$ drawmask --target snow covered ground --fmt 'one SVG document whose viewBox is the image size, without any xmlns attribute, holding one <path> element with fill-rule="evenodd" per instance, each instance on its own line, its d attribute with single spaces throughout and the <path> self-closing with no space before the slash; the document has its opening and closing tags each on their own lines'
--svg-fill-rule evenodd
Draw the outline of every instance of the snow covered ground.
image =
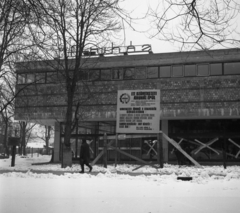
<svg viewBox="0 0 240 213">
<path fill-rule="evenodd" d="M 32 165 L 32 163 L 47 162 L 50 160 L 50 156 L 44 156 L 35 154 L 33 157 L 22 158 L 17 155 L 15 167 L 10 167 L 11 163 L 11 159 L 0 159 L 0 213 L 13 213 L 17 212 L 32 213 L 52 212 L 65 213 L 69 212 L 73 213 L 78 212 L 95 213 L 99 212 L 110 213 L 124 213 L 128 212 L 139 213 L 169 212 L 200 213 L 216 212 L 221 213 L 230 212 L 238 212 L 240 208 L 240 166 L 228 166 L 226 170 L 221 166 L 203 166 L 203 168 L 189 167 L 181 167 L 165 164 L 163 169 L 156 169 L 146 166 L 134 171 L 131 170 L 139 166 L 126 164 L 116 166 L 110 164 L 106 170 L 102 165 L 94 166 L 92 174 L 87 173 L 83 174 L 79 174 L 79 165 L 75 165 L 71 168 L 62 169 L 59 164 Z M 180 176 L 190 176 L 194 179 L 191 181 L 186 181 L 176 180 Z M 60 175 L 56 175 L 58 171 Z"/>
</svg>

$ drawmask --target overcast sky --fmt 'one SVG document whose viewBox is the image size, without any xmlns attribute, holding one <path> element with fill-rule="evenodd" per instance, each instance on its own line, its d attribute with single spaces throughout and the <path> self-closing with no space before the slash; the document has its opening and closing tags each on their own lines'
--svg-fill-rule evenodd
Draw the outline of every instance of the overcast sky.
<svg viewBox="0 0 240 213">
<path fill-rule="evenodd" d="M 146 19 L 140 19 L 137 21 L 136 19 L 134 26 L 136 30 L 134 33 L 134 31 L 129 29 L 125 29 L 125 33 L 122 34 L 124 35 L 125 34 L 125 44 L 126 46 L 130 44 L 131 41 L 133 45 L 151 44 L 152 45 L 152 49 L 154 53 L 169 52 L 174 52 L 179 51 L 177 44 L 173 45 L 172 43 L 164 41 L 161 41 L 156 38 L 150 38 L 150 36 L 152 28 L 151 28 L 149 19 L 145 18 Z M 150 7 L 155 10 L 158 6 L 159 10 L 164 7 L 161 3 L 159 5 L 160 0 L 125 0 L 122 4 L 123 8 L 126 8 L 127 12 L 131 11 L 131 16 L 135 18 L 142 18 L 147 12 L 149 7 Z M 240 33 L 240 28 L 238 25 L 240 25 L 240 16 L 239 14 L 235 20 L 233 20 L 233 25 L 234 27 L 238 26 L 238 28 Z M 218 48 L 225 48 L 222 46 L 218 46 L 220 47 L 214 47 L 215 49 Z M 236 36 L 237 40 L 240 36 Z M 129 28 L 126 26 L 125 24 L 125 28 Z M 232 46 L 234 48 L 238 46 Z M 208 2 L 208 0 L 205 1 Z"/>
<path fill-rule="evenodd" d="M 171 52 L 178 51 L 178 49 L 171 44 L 170 43 L 161 41 L 155 38 L 151 39 L 150 38 L 150 31 L 151 29 L 149 24 L 149 20 L 143 18 L 146 13 L 148 12 L 148 8 L 150 7 L 155 8 L 158 4 L 158 0 L 128 0 L 123 2 L 123 6 L 127 11 L 131 11 L 131 16 L 135 18 L 139 18 L 139 20 L 134 20 L 134 27 L 136 31 L 131 30 L 133 29 L 128 29 L 128 25 L 127 27 L 125 23 L 126 30 L 125 28 L 125 45 L 129 45 L 131 41 L 133 45 L 151 44 L 152 45 L 152 49 L 154 53 L 167 52 Z"/>
</svg>

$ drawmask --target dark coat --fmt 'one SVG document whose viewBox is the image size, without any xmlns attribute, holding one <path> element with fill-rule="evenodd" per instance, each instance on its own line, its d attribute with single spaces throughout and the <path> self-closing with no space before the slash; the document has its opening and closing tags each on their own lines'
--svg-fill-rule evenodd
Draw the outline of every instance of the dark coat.
<svg viewBox="0 0 240 213">
<path fill-rule="evenodd" d="M 82 160 L 87 163 L 89 162 L 90 158 L 90 149 L 88 144 L 87 143 L 83 143 L 81 146 L 80 156 L 80 160 Z"/>
</svg>

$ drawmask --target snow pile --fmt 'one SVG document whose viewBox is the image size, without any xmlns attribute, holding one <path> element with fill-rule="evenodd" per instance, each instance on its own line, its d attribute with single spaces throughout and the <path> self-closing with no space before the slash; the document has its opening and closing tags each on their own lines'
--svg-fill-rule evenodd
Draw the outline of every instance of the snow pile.
<svg viewBox="0 0 240 213">
<path fill-rule="evenodd" d="M 152 181 L 163 181 L 167 179 L 171 179 L 177 181 L 177 177 L 191 177 L 194 179 L 191 181 L 198 183 L 202 183 L 209 180 L 223 180 L 240 179 L 240 166 L 229 166 L 225 169 L 221 166 L 204 166 L 201 168 L 199 168 L 192 166 L 189 167 L 185 166 L 180 167 L 177 165 L 164 164 L 164 168 L 157 169 L 150 166 L 142 166 L 131 164 L 125 164 L 113 165 L 109 165 L 105 168 L 101 165 L 94 165 L 92 174 L 87 173 L 89 168 L 86 168 L 86 174 L 79 174 L 80 168 L 79 164 L 73 164 L 73 167 L 61 168 L 61 164 L 49 164 L 51 156 L 34 154 L 33 156 L 29 155 L 24 158 L 18 155 L 16 157 L 15 167 L 11 167 L 11 158 L 7 159 L 0 159 L 0 172 L 6 176 L 26 178 L 28 177 L 33 178 L 59 178 L 60 175 L 63 178 L 107 178 L 130 179 L 134 178 L 147 180 Z M 3 173 L 5 172 L 12 172 L 10 173 Z"/>
<path fill-rule="evenodd" d="M 32 143 L 31 142 L 27 144 L 27 148 L 44 148 L 44 146 L 45 144 L 40 142 L 36 142 Z"/>
</svg>

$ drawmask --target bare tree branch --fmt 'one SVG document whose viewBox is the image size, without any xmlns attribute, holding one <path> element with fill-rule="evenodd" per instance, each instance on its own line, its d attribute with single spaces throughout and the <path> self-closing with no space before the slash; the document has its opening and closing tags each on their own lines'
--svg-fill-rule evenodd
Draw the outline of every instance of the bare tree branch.
<svg viewBox="0 0 240 213">
<path fill-rule="evenodd" d="M 240 6 L 238 2 L 233 0 L 211 0 L 207 1 L 199 0 L 166 0 L 161 2 L 163 7 L 158 7 L 158 10 L 152 9 L 151 11 L 152 25 L 155 30 L 151 33 L 151 38 L 155 37 L 161 40 L 168 41 L 178 45 L 182 51 L 182 49 L 208 49 L 216 47 L 239 47 L 239 41 L 238 37 L 240 33 L 238 27 L 236 20 L 240 18 Z"/>
</svg>

